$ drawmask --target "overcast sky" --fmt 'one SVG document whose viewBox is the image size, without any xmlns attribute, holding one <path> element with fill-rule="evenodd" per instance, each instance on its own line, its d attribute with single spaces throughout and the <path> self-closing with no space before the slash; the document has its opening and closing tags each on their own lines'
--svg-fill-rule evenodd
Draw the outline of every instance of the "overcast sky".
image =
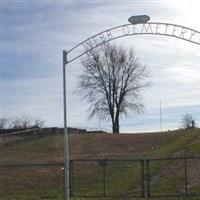
<svg viewBox="0 0 200 200">
<path fill-rule="evenodd" d="M 62 66 L 62 49 L 68 50 L 88 37 L 109 28 L 127 23 L 127 19 L 132 15 L 143 14 L 148 14 L 151 18 L 151 22 L 166 22 L 186 26 L 196 30 L 200 31 L 200 14 L 199 10 L 200 6 L 200 1 L 196 0 L 150 1 L 58 1 L 33 0 L 25 1 L 5 0 L 1 4 L 1 117 L 11 118 L 10 117 L 26 115 L 33 117 L 39 117 L 45 120 L 47 126 L 63 126 Z M 146 65 L 150 73 L 149 80 L 153 85 L 143 93 L 143 97 L 145 105 L 144 113 L 139 115 L 130 115 L 126 118 L 123 118 L 120 126 L 122 132 L 132 132 L 155 131 L 160 130 L 159 119 L 159 102 L 162 101 L 163 121 L 163 126 L 165 130 L 176 128 L 180 127 L 180 120 L 184 113 L 191 113 L 200 125 L 200 46 L 176 38 L 161 36 L 145 36 L 140 35 L 125 37 L 114 42 L 122 45 L 126 48 L 130 47 L 134 48 L 138 58 L 142 63 Z M 67 69 L 67 79 L 68 125 L 81 127 L 110 128 L 110 123 L 97 120 L 88 120 L 88 104 L 75 91 L 77 85 L 78 75 L 81 74 L 82 68 L 79 60 L 70 64 Z"/>
</svg>

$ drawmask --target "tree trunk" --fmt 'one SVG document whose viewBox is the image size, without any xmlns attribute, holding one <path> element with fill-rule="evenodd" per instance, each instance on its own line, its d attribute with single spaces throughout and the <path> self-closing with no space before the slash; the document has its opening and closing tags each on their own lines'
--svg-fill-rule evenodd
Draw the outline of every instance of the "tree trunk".
<svg viewBox="0 0 200 200">
<path fill-rule="evenodd" d="M 115 134 L 119 134 L 119 117 L 116 117 L 115 121 L 113 122 L 112 123 L 112 127 L 114 135 Z"/>
</svg>

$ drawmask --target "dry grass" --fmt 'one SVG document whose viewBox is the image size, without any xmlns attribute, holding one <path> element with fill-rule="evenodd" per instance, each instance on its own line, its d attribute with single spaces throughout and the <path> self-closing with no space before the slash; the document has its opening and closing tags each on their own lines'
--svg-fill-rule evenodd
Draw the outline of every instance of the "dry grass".
<svg viewBox="0 0 200 200">
<path fill-rule="evenodd" d="M 159 157 L 190 155 L 200 155 L 200 130 L 198 129 L 191 132 L 179 131 L 160 133 L 136 134 L 121 134 L 117 135 L 107 134 L 88 134 L 84 135 L 78 134 L 70 135 L 70 159 L 127 159 Z M 54 167 L 56 168 L 42 169 L 37 169 L 1 170 L 0 175 L 0 200 L 31 200 L 44 199 L 59 200 L 63 199 L 63 176 L 61 168 Z M 59 134 L 40 138 L 35 138 L 30 140 L 14 143 L 15 138 L 4 138 L 4 140 L 0 139 L 0 164 L 16 164 L 39 163 L 63 162 L 63 135 L 59 135 Z M 190 182 L 192 187 L 196 187 L 199 191 L 199 163 L 196 163 L 189 166 L 192 176 Z M 161 188 L 157 187 L 158 191 L 170 186 L 170 179 L 169 184 L 167 181 Z M 178 165 L 173 169 L 175 174 L 180 170 Z M 158 168 L 157 172 L 163 175 L 163 169 Z M 173 180 L 174 187 L 179 183 Z M 81 198 L 72 198 L 75 200 L 81 200 Z M 17 137 L 17 142 L 21 139 Z M 155 175 L 156 182 L 159 183 Z M 9 146 L 9 140 L 12 141 Z M 81 175 L 84 171 L 80 171 Z M 113 184 L 111 179 L 110 184 Z"/>
</svg>

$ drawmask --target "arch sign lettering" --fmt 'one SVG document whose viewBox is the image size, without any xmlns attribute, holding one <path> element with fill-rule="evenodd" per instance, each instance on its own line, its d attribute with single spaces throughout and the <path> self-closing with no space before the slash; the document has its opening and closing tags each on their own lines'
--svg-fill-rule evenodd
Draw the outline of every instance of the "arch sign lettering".
<svg viewBox="0 0 200 200">
<path fill-rule="evenodd" d="M 118 26 L 104 31 L 94 35 L 94 36 L 90 37 L 77 45 L 71 49 L 67 52 L 67 56 L 68 58 L 67 63 L 69 63 L 75 60 L 89 51 L 103 44 L 121 37 L 139 35 L 157 35 L 168 36 L 178 38 L 195 44 L 200 45 L 200 32 L 196 30 L 179 25 L 166 23 L 152 22 L 148 22 L 150 23 L 134 24 L 127 24 Z"/>
</svg>

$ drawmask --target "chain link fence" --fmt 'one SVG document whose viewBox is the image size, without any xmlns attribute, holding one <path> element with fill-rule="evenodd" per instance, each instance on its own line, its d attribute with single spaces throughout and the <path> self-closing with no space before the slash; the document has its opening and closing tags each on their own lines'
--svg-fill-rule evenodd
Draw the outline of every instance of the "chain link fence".
<svg viewBox="0 0 200 200">
<path fill-rule="evenodd" d="M 145 198 L 158 197 L 179 197 L 200 196 L 200 157 L 191 158 L 169 158 L 157 159 L 135 160 L 75 160 L 71 161 L 71 195 L 78 197 L 113 197 L 124 198 L 141 197 Z"/>
<path fill-rule="evenodd" d="M 200 196 L 200 158 L 196 157 L 197 158 L 191 158 L 187 157 L 189 158 L 173 158 L 157 159 L 153 159 L 149 160 L 149 166 L 148 164 L 149 174 L 149 187 L 148 197 L 172 197 L 195 196 Z"/>
<path fill-rule="evenodd" d="M 8 200 L 14 199 L 18 200 L 47 199 L 64 199 L 64 182 L 63 178 L 64 178 L 63 164 L 59 163 L 54 164 L 37 164 L 15 165 L 0 165 L 0 200 L 10 199 Z"/>
<path fill-rule="evenodd" d="M 83 160 L 72 160 L 71 163 L 71 195 L 73 196 L 86 197 L 84 196 L 91 197 L 142 197 L 144 192 L 143 189 L 143 161 L 137 160 Z"/>
<path fill-rule="evenodd" d="M 135 160 L 70 160 L 70 190 L 71 196 L 75 199 L 80 197 L 89 198 L 100 198 L 104 197 L 111 198 L 130 199 L 135 197 L 138 198 L 156 198 L 189 197 L 200 198 L 200 157 L 189 157 L 185 158 L 169 158 L 157 159 Z M 25 200 L 26 199 L 64 199 L 64 168 L 63 163 L 50 163 L 48 164 L 35 164 L 13 165 L 0 165 L 0 199 L 4 200 L 5 195 L 9 200 L 9 196 L 15 199 Z"/>
</svg>

